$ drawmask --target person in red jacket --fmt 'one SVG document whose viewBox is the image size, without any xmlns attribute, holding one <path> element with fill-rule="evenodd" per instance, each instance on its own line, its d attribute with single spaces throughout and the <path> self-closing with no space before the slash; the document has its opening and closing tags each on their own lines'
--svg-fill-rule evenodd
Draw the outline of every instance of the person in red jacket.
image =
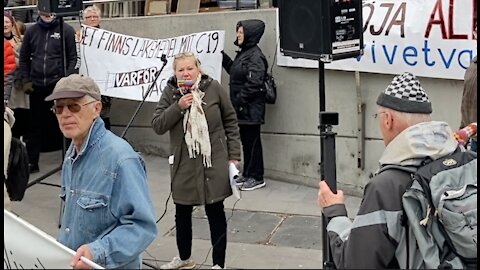
<svg viewBox="0 0 480 270">
<path fill-rule="evenodd" d="M 9 41 L 5 39 L 4 40 L 4 103 L 6 104 L 8 101 L 11 94 L 12 89 L 13 85 L 13 73 L 15 70 L 16 66 L 15 55 L 13 47 Z"/>
</svg>

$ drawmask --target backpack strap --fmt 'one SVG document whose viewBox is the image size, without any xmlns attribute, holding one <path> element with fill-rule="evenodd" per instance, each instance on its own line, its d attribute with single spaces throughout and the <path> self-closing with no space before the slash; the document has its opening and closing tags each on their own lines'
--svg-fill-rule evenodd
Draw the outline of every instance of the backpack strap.
<svg viewBox="0 0 480 270">
<path fill-rule="evenodd" d="M 409 266 L 410 255 L 409 248 L 409 230 L 408 221 L 408 217 L 405 211 L 402 206 L 403 211 L 402 209 L 401 225 L 405 227 L 406 233 L 406 269 L 410 269 Z"/>
<path fill-rule="evenodd" d="M 264 63 L 265 67 L 265 77 L 266 79 L 266 75 L 268 74 L 268 63 L 265 57 L 263 55 L 261 58 Z M 273 64 L 272 67 L 273 69 Z M 271 75 L 271 70 L 270 73 Z"/>
<path fill-rule="evenodd" d="M 400 221 L 402 226 L 405 227 L 406 237 L 406 269 L 410 269 L 409 265 L 410 257 L 410 251 L 409 249 L 410 245 L 409 236 L 409 232 L 408 217 L 402 205 L 402 214 L 401 219 Z M 378 173 L 388 170 L 398 170 L 403 171 L 410 174 L 410 176 L 413 180 L 413 176 L 418 169 L 418 167 L 412 166 L 404 166 L 396 165 L 390 164 L 392 165 L 387 165 L 381 168 Z"/>
<path fill-rule="evenodd" d="M 415 173 L 418 169 L 418 167 L 412 165 L 410 166 L 403 166 L 392 164 L 391 164 L 381 167 L 377 174 L 381 173 L 382 172 L 390 169 L 394 169 L 407 172 L 411 174 Z"/>
</svg>

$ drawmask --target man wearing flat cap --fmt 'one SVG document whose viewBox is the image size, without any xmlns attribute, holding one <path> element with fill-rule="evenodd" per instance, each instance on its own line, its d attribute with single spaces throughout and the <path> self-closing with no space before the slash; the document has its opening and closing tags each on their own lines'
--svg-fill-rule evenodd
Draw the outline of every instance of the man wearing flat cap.
<svg viewBox="0 0 480 270">
<path fill-rule="evenodd" d="M 408 226 L 402 225 L 401 220 L 403 212 L 402 196 L 412 183 L 410 173 L 401 169 L 390 169 L 393 167 L 419 167 L 425 159 L 430 158 L 434 160 L 452 153 L 457 149 L 458 144 L 455 139 L 452 131 L 446 122 L 435 121 L 431 120 L 432 107 L 429 98 L 416 77 L 410 73 L 404 73 L 395 77 L 388 87 L 377 98 L 377 111 L 374 115 L 378 122 L 385 145 L 385 149 L 379 161 L 380 169 L 366 186 L 364 192 L 363 199 L 358 212 L 353 222 L 348 218 L 344 203 L 343 192 L 339 190 L 335 195 L 324 181 L 319 183 L 318 203 L 329 222 L 327 228 L 333 259 L 337 269 L 415 269 L 428 268 L 424 262 L 418 249 L 419 245 L 411 233 L 408 241 Z M 409 242 L 410 249 L 406 250 Z"/>
<path fill-rule="evenodd" d="M 55 102 L 52 110 L 56 116 L 63 135 L 72 141 L 66 153 L 62 168 L 62 186 L 60 195 L 64 203 L 64 207 L 58 241 L 77 252 L 70 264 L 75 269 L 91 268 L 80 259 L 83 256 L 106 268 L 140 269 L 142 253 L 155 238 L 157 234 L 154 210 L 148 186 L 144 160 L 132 148 L 127 142 L 106 129 L 103 121 L 99 116 L 102 108 L 100 90 L 97 84 L 87 76 L 73 74 L 60 80 L 56 85 L 51 95 L 47 96 L 45 100 Z"/>
</svg>

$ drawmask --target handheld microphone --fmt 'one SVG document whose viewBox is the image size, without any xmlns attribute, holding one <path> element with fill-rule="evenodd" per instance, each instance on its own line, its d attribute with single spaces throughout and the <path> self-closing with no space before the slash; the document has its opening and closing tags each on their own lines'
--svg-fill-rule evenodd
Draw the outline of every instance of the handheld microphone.
<svg viewBox="0 0 480 270">
<path fill-rule="evenodd" d="M 464 146 L 466 145 L 471 137 L 476 135 L 477 133 L 477 124 L 478 123 L 474 122 L 461 129 L 460 129 L 454 133 L 455 138 L 458 142 L 460 144 Z"/>
<path fill-rule="evenodd" d="M 193 87 L 194 83 L 193 81 L 189 80 L 178 80 L 177 83 L 178 87 L 179 87 L 181 92 L 183 95 L 187 94 L 191 92 L 191 88 Z"/>
<path fill-rule="evenodd" d="M 167 63 L 167 59 L 166 54 L 162 54 L 160 59 L 163 63 L 165 66 Z"/>
</svg>

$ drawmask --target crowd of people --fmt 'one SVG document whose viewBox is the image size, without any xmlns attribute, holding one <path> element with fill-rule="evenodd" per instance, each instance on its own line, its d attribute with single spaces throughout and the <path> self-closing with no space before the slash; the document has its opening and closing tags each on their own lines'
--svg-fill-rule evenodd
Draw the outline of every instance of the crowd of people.
<svg viewBox="0 0 480 270">
<path fill-rule="evenodd" d="M 30 173 L 38 172 L 40 151 L 60 149 L 64 140 L 69 139 L 62 167 L 60 195 L 63 205 L 58 241 L 77 252 L 70 263 L 74 269 L 90 268 L 82 256 L 108 268 L 140 269 L 142 254 L 158 234 L 144 160 L 127 142 L 110 131 L 109 113 L 112 99 L 101 94 L 98 84 L 86 74 L 78 75 L 82 54 L 80 47 L 82 33 L 65 24 L 61 26 L 56 15 L 39 11 L 37 21 L 27 28 L 9 12 L 4 13 L 4 160 L 8 160 L 10 136 L 20 138 L 27 145 Z M 266 27 L 262 20 L 240 20 L 236 25 L 236 39 L 234 43 L 239 49 L 233 59 L 223 51 L 223 67 L 229 75 L 229 91 L 203 71 L 197 56 L 190 51 L 174 55 L 173 67 L 174 73 L 163 90 L 150 124 L 157 134 L 169 133 L 170 143 L 171 192 L 175 207 L 176 241 L 179 254 L 160 269 L 190 269 L 196 266 L 192 256 L 192 212 L 194 206 L 204 205 L 210 228 L 213 269 L 225 269 L 227 241 L 227 221 L 225 217 L 224 200 L 233 194 L 228 171 L 231 164 L 238 167 L 243 162 L 242 174 L 235 183 L 241 190 L 251 191 L 265 186 L 261 127 L 265 122 L 265 94 L 261 90 L 267 69 L 265 56 L 258 45 Z M 403 207 L 402 196 L 411 182 L 410 174 L 382 168 L 387 165 L 406 166 L 420 166 L 425 158 L 436 159 L 455 152 L 459 144 L 447 122 L 431 120 L 432 106 L 427 93 L 413 73 L 404 73 L 394 77 L 392 82 L 378 96 L 376 117 L 385 145 L 378 172 L 366 186 L 360 209 L 353 223 L 347 218 L 342 190 L 334 194 L 324 180 L 319 183 L 318 203 L 327 219 L 333 257 L 336 268 L 405 268 L 404 261 L 419 262 L 414 256 L 405 258 L 408 233 L 397 221 Z M 462 117 L 461 128 L 476 122 L 476 56 L 466 72 L 461 110 Z M 83 12 L 84 24 L 100 29 L 101 9 L 90 5 Z M 472 137 L 467 148 L 476 152 L 476 137 Z M 4 207 L 8 209 L 8 195 L 4 184 Z M 9 163 L 4 162 L 4 178 Z M 61 50 L 63 37 L 66 51 Z M 364 249 L 365 240 L 372 244 Z M 45 145 L 45 137 L 52 145 Z"/>
</svg>

